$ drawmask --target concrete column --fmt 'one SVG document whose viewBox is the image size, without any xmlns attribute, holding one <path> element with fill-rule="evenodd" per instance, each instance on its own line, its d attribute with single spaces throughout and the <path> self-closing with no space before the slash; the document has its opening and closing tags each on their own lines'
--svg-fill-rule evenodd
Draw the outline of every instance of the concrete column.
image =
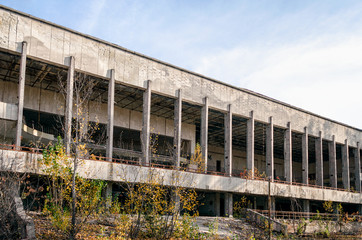
<svg viewBox="0 0 362 240">
<path fill-rule="evenodd" d="M 361 143 L 357 142 L 357 148 L 355 149 L 354 150 L 355 169 L 355 187 L 357 192 L 361 192 L 361 169 L 360 152 L 360 144 Z"/>
<path fill-rule="evenodd" d="M 72 122 L 73 102 L 73 94 L 74 82 L 75 62 L 75 58 L 72 56 L 70 56 L 70 61 L 67 78 L 66 102 L 65 121 L 65 134 L 64 138 L 65 144 L 66 154 L 70 154 L 72 138 L 71 132 L 72 130 Z"/>
<path fill-rule="evenodd" d="M 25 42 L 22 42 L 22 50 L 20 64 L 19 80 L 18 91 L 18 104 L 17 123 L 16 132 L 15 143 L 16 147 L 20 147 L 21 146 L 21 142 L 23 123 L 23 115 L 24 97 L 25 83 L 26 79 L 25 78 L 26 68 L 27 48 L 27 42 L 23 41 Z"/>
<path fill-rule="evenodd" d="M 302 200 L 303 202 L 303 212 L 310 212 L 310 201 L 308 200 Z"/>
<path fill-rule="evenodd" d="M 228 111 L 225 115 L 225 121 L 224 128 L 225 132 L 224 149 L 224 164 L 225 172 L 227 176 L 231 176 L 232 174 L 232 117 L 231 104 L 229 104 L 228 107 Z"/>
<path fill-rule="evenodd" d="M 269 125 L 267 126 L 266 133 L 266 171 L 267 177 L 271 177 L 271 181 L 274 181 L 274 164 L 273 145 L 273 117 L 270 117 L 269 120 Z"/>
<path fill-rule="evenodd" d="M 275 201 L 275 197 L 271 197 L 271 210 L 272 214 L 271 212 L 271 217 L 274 218 L 275 216 L 275 212 L 276 206 Z"/>
<path fill-rule="evenodd" d="M 151 82 L 149 79 L 147 82 L 146 90 L 144 91 L 143 98 L 143 117 L 142 138 L 142 156 L 143 154 L 142 161 L 142 165 L 149 165 L 150 163 L 150 125 L 151 105 Z"/>
<path fill-rule="evenodd" d="M 225 202 L 224 200 L 225 206 L 225 216 L 228 217 L 233 217 L 233 194 L 231 193 L 226 193 L 224 194 L 225 198 Z"/>
<path fill-rule="evenodd" d="M 173 156 L 176 168 L 180 167 L 181 149 L 181 136 L 182 116 L 182 93 L 180 88 L 177 92 L 177 98 L 174 103 L 174 151 Z"/>
<path fill-rule="evenodd" d="M 204 99 L 204 104 L 202 108 L 201 119 L 201 137 L 200 135 L 201 149 L 202 153 L 205 160 L 205 173 L 207 172 L 208 158 L 208 99 L 206 96 Z"/>
<path fill-rule="evenodd" d="M 304 133 L 302 137 L 302 180 L 304 184 L 309 184 L 308 177 L 309 171 L 309 167 L 308 148 L 308 131 L 306 126 L 304 129 Z"/>
<path fill-rule="evenodd" d="M 111 158 L 113 157 L 113 141 L 114 121 L 114 105 L 115 85 L 115 73 L 114 69 L 112 69 L 108 87 L 108 116 L 107 133 L 107 137 L 106 156 L 110 162 L 111 160 L 112 162 Z"/>
<path fill-rule="evenodd" d="M 336 156 L 336 146 L 335 137 L 333 134 L 332 139 L 332 141 L 328 143 L 329 157 L 329 167 L 330 183 L 331 187 L 336 188 L 337 188 L 337 175 Z"/>
<path fill-rule="evenodd" d="M 284 176 L 286 181 L 288 182 L 292 182 L 292 137 L 291 126 L 290 122 L 288 122 L 287 127 L 284 134 Z"/>
<path fill-rule="evenodd" d="M 220 194 L 221 193 L 217 192 L 215 194 L 215 214 L 216 216 L 220 216 Z"/>
<path fill-rule="evenodd" d="M 107 184 L 105 188 L 104 195 L 105 193 L 104 197 L 106 200 L 106 207 L 109 208 L 110 208 L 112 204 L 113 190 L 113 183 L 111 182 L 107 182 Z"/>
<path fill-rule="evenodd" d="M 349 152 L 348 145 L 348 141 L 346 138 L 344 146 L 342 148 L 342 173 L 343 185 L 344 189 L 350 189 L 350 180 L 349 163 Z"/>
<path fill-rule="evenodd" d="M 319 135 L 319 136 L 315 141 L 315 147 L 316 165 L 316 185 L 321 186 L 323 186 L 323 150 L 322 137 L 322 133 L 320 130 Z"/>
<path fill-rule="evenodd" d="M 254 136 L 255 124 L 253 111 L 250 112 L 250 117 L 247 121 L 247 168 L 249 176 L 249 177 L 254 178 Z"/>
</svg>

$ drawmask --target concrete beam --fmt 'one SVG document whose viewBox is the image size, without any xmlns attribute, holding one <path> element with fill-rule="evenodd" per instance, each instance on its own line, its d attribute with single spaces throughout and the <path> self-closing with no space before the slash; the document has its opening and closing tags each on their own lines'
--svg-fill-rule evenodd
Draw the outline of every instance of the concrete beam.
<svg viewBox="0 0 362 240">
<path fill-rule="evenodd" d="M 350 180 L 349 163 L 349 152 L 348 145 L 348 141 L 346 138 L 344 146 L 342 148 L 342 171 L 343 187 L 346 189 L 350 189 Z"/>
<path fill-rule="evenodd" d="M 304 184 L 309 184 L 308 177 L 309 171 L 309 167 L 308 148 L 308 130 L 306 126 L 304 129 L 304 132 L 302 138 L 302 180 Z"/>
<path fill-rule="evenodd" d="M 287 182 L 292 182 L 292 137 L 291 126 L 290 122 L 288 122 L 287 127 L 284 134 L 284 176 Z"/>
<path fill-rule="evenodd" d="M 224 128 L 225 132 L 224 149 L 224 164 L 225 172 L 227 176 L 231 176 L 232 174 L 232 115 L 231 104 L 229 104 L 228 107 L 228 111 L 225 115 L 224 121 L 225 120 Z"/>
<path fill-rule="evenodd" d="M 106 152 L 106 156 L 110 162 L 113 155 L 113 142 L 114 122 L 114 107 L 115 87 L 115 70 L 113 69 L 112 68 L 111 73 L 108 88 L 108 114 L 107 133 L 107 141 Z"/>
<path fill-rule="evenodd" d="M 273 127 L 273 117 L 270 117 L 269 119 L 269 123 L 266 130 L 266 171 L 267 177 L 271 177 L 271 181 L 274 181 L 274 146 Z"/>
<path fill-rule="evenodd" d="M 65 134 L 64 138 L 65 144 L 66 154 L 70 154 L 71 145 L 72 139 L 71 133 L 72 129 L 72 122 L 73 102 L 73 96 L 74 82 L 75 62 L 75 58 L 71 55 L 70 58 L 67 79 L 66 100 L 65 121 Z"/>
<path fill-rule="evenodd" d="M 360 151 L 360 144 L 361 143 L 357 142 L 357 148 L 354 149 L 354 153 L 355 171 L 355 187 L 357 192 L 361 192 L 361 168 Z"/>
<path fill-rule="evenodd" d="M 204 104 L 202 107 L 201 118 L 201 137 L 200 135 L 201 149 L 202 153 L 205 160 L 205 172 L 207 172 L 208 158 L 208 107 L 208 97 L 203 98 Z"/>
<path fill-rule="evenodd" d="M 146 84 L 147 84 L 146 89 L 143 94 L 143 111 L 142 116 L 143 114 L 142 129 L 142 165 L 146 165 L 146 166 L 150 164 L 150 125 L 151 105 L 151 82 L 149 79 Z"/>
<path fill-rule="evenodd" d="M 322 133 L 320 130 L 319 135 L 319 136 L 315 141 L 315 147 L 316 165 L 316 185 L 321 186 L 323 186 L 324 182 L 323 175 L 323 150 L 322 137 Z"/>
<path fill-rule="evenodd" d="M 329 159 L 329 167 L 330 183 L 331 187 L 336 188 L 337 188 L 337 174 L 336 155 L 336 144 L 334 134 L 332 137 L 332 141 L 328 143 Z"/>
<path fill-rule="evenodd" d="M 254 114 L 252 110 L 250 113 L 250 117 L 247 121 L 247 168 L 249 176 L 249 177 L 253 178 L 254 176 L 254 148 L 255 141 L 254 143 L 255 133 L 255 127 Z"/>
<path fill-rule="evenodd" d="M 27 42 L 23 41 L 22 44 L 22 50 L 20 64 L 19 80 L 18 93 L 18 105 L 17 122 L 16 131 L 15 144 L 17 147 L 21 146 L 21 140 L 23 124 L 23 117 L 24 97 L 25 81 L 26 81 L 25 77 L 26 72 L 26 68 L 27 48 Z"/>
<path fill-rule="evenodd" d="M 177 98 L 174 103 L 174 151 L 173 156 L 175 164 L 176 167 L 180 167 L 181 147 L 181 136 L 182 116 L 182 93 L 180 88 L 177 92 Z"/>
</svg>

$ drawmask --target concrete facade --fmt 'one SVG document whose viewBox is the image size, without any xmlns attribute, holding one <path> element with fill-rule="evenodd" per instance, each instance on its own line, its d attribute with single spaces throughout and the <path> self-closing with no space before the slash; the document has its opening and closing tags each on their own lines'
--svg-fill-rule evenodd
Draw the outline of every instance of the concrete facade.
<svg viewBox="0 0 362 240">
<path fill-rule="evenodd" d="M 141 159 L 142 169 L 146 169 L 154 161 L 152 147 L 152 134 L 156 134 L 170 142 L 172 150 L 159 158 L 166 164 L 183 165 L 199 142 L 205 161 L 205 174 L 182 173 L 195 181 L 195 189 L 215 193 L 216 215 L 220 214 L 220 193 L 223 193 L 225 215 L 232 216 L 233 194 L 267 195 L 267 182 L 254 179 L 255 170 L 263 172 L 274 181 L 281 177 L 286 183 L 272 182 L 272 197 L 303 199 L 304 209 L 309 209 L 309 200 L 362 204 L 361 185 L 361 154 L 362 130 L 323 117 L 245 89 L 237 88 L 101 40 L 5 7 L 0 5 L 0 51 L 1 55 L 0 96 L 0 122 L 4 127 L 6 122 L 16 122 L 13 135 L 4 137 L 4 143 L 14 143 L 19 147 L 24 136 L 23 111 L 31 111 L 25 118 L 37 113 L 64 117 L 64 136 L 67 150 L 71 145 L 71 123 L 74 112 L 72 100 L 75 74 L 87 74 L 100 82 L 97 93 L 101 101 L 90 100 L 87 107 L 88 119 L 107 126 L 107 140 L 103 147 L 108 158 L 114 157 L 115 149 L 123 154 Z M 110 162 L 89 161 L 84 166 L 85 176 L 115 182 L 123 180 L 115 174 L 117 168 L 132 174 L 134 167 Z M 66 96 L 55 90 L 42 85 L 44 79 L 57 81 L 56 77 L 47 74 L 55 69 L 66 74 Z M 114 142 L 123 135 L 116 131 L 132 133 L 134 142 L 140 142 L 140 150 L 115 147 Z M 1 152 L 3 161 L 16 160 L 20 166 L 22 161 L 27 164 L 36 165 L 28 154 L 13 157 L 11 150 Z M 18 171 L 28 170 L 38 174 L 40 169 L 28 167 Z M 341 158 L 337 157 L 337 144 L 342 145 Z M 342 182 L 344 191 L 337 190 L 338 182 Z M 329 186 L 335 189 L 314 188 L 311 184 L 323 187 Z M 244 169 L 249 171 L 247 179 L 242 176 Z M 352 186 L 358 193 L 348 192 Z M 172 170 L 160 170 L 167 175 Z M 211 176 L 210 172 L 219 174 L 224 176 Z M 339 162 L 343 168 L 338 170 Z M 303 186 L 294 184 L 303 182 Z M 37 64 L 43 68 L 36 69 Z M 113 170 L 108 172 L 111 164 Z"/>
</svg>

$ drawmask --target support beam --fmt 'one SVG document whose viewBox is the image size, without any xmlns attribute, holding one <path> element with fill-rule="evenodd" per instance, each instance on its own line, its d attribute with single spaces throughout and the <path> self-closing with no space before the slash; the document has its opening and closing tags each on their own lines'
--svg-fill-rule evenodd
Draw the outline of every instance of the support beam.
<svg viewBox="0 0 362 240">
<path fill-rule="evenodd" d="M 143 117 L 142 138 L 142 165 L 146 165 L 146 166 L 150 164 L 150 125 L 151 105 L 151 82 L 149 79 L 146 84 L 147 84 L 146 89 L 143 94 L 143 114 L 142 112 Z"/>
<path fill-rule="evenodd" d="M 315 148 L 316 166 L 316 185 L 321 186 L 325 185 L 324 184 L 323 179 L 323 150 L 322 137 L 322 133 L 320 130 L 319 135 L 319 136 L 315 141 Z"/>
<path fill-rule="evenodd" d="M 203 99 L 204 103 L 204 104 L 202 108 L 201 119 L 201 137 L 200 135 L 201 149 L 202 153 L 205 160 L 205 173 L 207 172 L 208 160 L 208 98 L 206 97 Z"/>
<path fill-rule="evenodd" d="M 225 121 L 224 128 L 225 132 L 224 149 L 224 164 L 225 172 L 227 176 L 232 176 L 232 117 L 231 104 L 229 104 L 228 107 L 228 111 L 225 115 Z"/>
<path fill-rule="evenodd" d="M 225 216 L 227 217 L 231 217 L 232 219 L 233 215 L 233 194 L 231 193 L 226 193 L 224 194 L 225 198 L 224 202 L 225 206 Z"/>
<path fill-rule="evenodd" d="M 310 201 L 308 200 L 302 200 L 303 202 L 303 212 L 310 212 Z"/>
<path fill-rule="evenodd" d="M 26 81 L 25 77 L 26 69 L 27 48 L 27 42 L 23 41 L 25 42 L 22 42 L 22 50 L 20 64 L 19 80 L 18 93 L 18 108 L 17 119 L 16 134 L 15 143 L 16 147 L 20 147 L 21 145 L 21 141 L 23 125 L 23 117 L 24 97 L 25 81 Z"/>
<path fill-rule="evenodd" d="M 250 112 L 250 117 L 247 121 L 247 166 L 248 174 L 250 178 L 254 178 L 254 147 L 255 141 L 254 143 L 255 133 L 255 123 L 253 111 Z"/>
<path fill-rule="evenodd" d="M 115 71 L 116 70 L 112 69 L 108 87 L 108 116 L 107 133 L 107 137 L 106 156 L 110 162 L 111 160 L 112 162 L 113 152 L 113 141 L 114 121 L 114 107 L 115 87 Z"/>
<path fill-rule="evenodd" d="M 287 127 L 284 134 L 284 176 L 286 181 L 288 182 L 292 182 L 292 137 L 291 126 L 290 122 L 288 122 Z"/>
<path fill-rule="evenodd" d="M 66 102 L 65 121 L 65 144 L 66 154 L 68 155 L 70 154 L 72 138 L 71 134 L 72 128 L 72 122 L 73 102 L 73 96 L 74 82 L 75 62 L 75 58 L 72 56 L 70 56 L 70 61 L 67 78 Z"/>
<path fill-rule="evenodd" d="M 337 175 L 336 156 L 336 146 L 335 137 L 333 134 L 332 139 L 332 141 L 328 143 L 329 157 L 329 170 L 330 180 L 330 184 L 332 188 L 337 188 Z"/>
<path fill-rule="evenodd" d="M 309 184 L 308 177 L 309 171 L 309 167 L 308 148 L 308 130 L 306 126 L 304 129 L 304 132 L 302 138 L 302 182 L 305 184 Z"/>
<path fill-rule="evenodd" d="M 348 141 L 346 138 L 344 146 L 342 148 L 342 175 L 343 185 L 344 189 L 350 189 L 350 180 L 349 163 L 349 154 Z"/>
<path fill-rule="evenodd" d="M 269 119 L 269 123 L 266 129 L 266 171 L 267 177 L 270 177 L 272 182 L 274 181 L 274 152 L 273 154 L 274 149 L 274 145 L 273 140 L 274 142 L 273 131 L 273 117 L 270 117 Z"/>
<path fill-rule="evenodd" d="M 354 149 L 355 174 L 355 187 L 357 192 L 361 192 L 361 168 L 360 151 L 360 144 L 361 143 L 357 142 L 357 147 L 358 148 Z M 362 215 L 362 212 L 361 213 Z"/>
<path fill-rule="evenodd" d="M 181 137 L 182 117 L 182 93 L 180 88 L 177 92 L 177 98 L 174 103 L 174 152 L 173 154 L 175 165 L 178 169 L 180 167 L 181 149 Z"/>
</svg>

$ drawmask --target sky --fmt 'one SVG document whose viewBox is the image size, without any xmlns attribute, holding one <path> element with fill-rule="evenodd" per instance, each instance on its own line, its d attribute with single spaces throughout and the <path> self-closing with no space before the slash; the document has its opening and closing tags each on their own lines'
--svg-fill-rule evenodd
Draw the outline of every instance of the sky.
<svg viewBox="0 0 362 240">
<path fill-rule="evenodd" d="M 2 0 L 1 4 L 116 44 L 129 49 L 235 86 L 248 89 L 265 95 L 328 118 L 362 129 L 362 1 L 341 0 L 272 0 L 248 0 L 107 0 Z"/>
</svg>

